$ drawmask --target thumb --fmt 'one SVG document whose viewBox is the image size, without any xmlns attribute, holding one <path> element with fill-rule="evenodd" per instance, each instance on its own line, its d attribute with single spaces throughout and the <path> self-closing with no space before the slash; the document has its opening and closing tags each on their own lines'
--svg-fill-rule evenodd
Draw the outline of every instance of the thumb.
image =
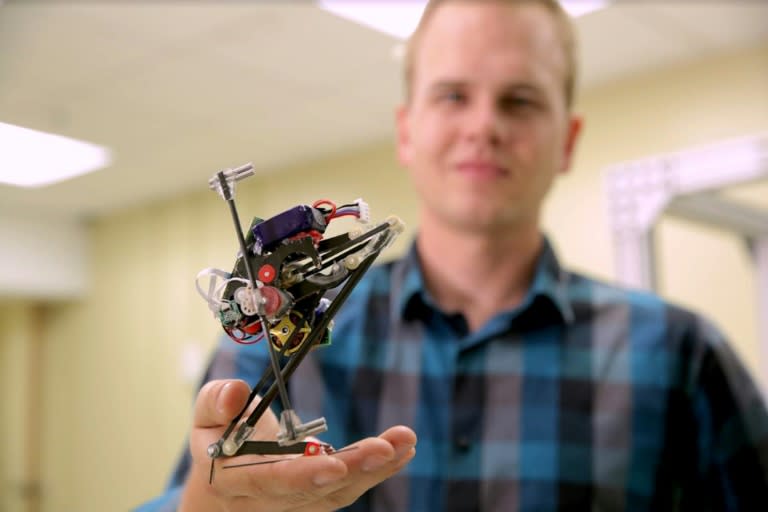
<svg viewBox="0 0 768 512">
<path fill-rule="evenodd" d="M 240 410 L 245 406 L 250 392 L 249 387 L 243 380 L 215 380 L 207 383 L 203 386 L 198 394 L 194 409 L 194 415 L 193 426 L 197 428 L 206 428 L 227 425 Z"/>
</svg>

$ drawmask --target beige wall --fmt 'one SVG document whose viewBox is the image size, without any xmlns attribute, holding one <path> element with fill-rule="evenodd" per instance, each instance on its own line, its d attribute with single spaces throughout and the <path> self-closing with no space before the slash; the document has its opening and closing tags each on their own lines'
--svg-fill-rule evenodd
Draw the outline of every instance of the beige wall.
<svg viewBox="0 0 768 512">
<path fill-rule="evenodd" d="M 29 394 L 27 375 L 31 364 L 30 357 L 31 342 L 29 325 L 32 309 L 27 303 L 17 303 L 1 302 L 0 307 L 0 384 L 2 420 L 0 424 L 0 439 L 6 440 L 5 444 L 6 452 L 0 460 L 0 510 L 19 510 L 22 503 L 19 491 L 24 482 L 28 481 L 27 460 L 25 452 L 26 444 L 29 440 L 24 429 L 27 420 L 25 402 Z"/>
<path fill-rule="evenodd" d="M 94 222 L 89 231 L 93 286 L 84 301 L 47 308 L 43 339 L 43 416 L 47 421 L 41 441 L 45 512 L 123 510 L 160 491 L 185 436 L 195 384 L 183 378 L 180 353 L 198 348 L 208 353 L 219 329 L 193 287 L 194 276 L 205 266 L 230 267 L 237 247 L 225 204 L 201 184 L 201 192 L 164 203 L 133 209 Z M 611 163 L 768 129 L 768 47 L 610 85 L 584 95 L 578 105 L 587 121 L 575 169 L 556 186 L 544 222 L 567 263 L 601 277 L 613 276 L 612 252 L 604 206 L 601 170 Z M 663 290 L 669 297 L 711 314 L 733 339 L 736 348 L 754 370 L 758 359 L 751 280 L 752 270 L 738 243 L 729 236 L 702 228 L 690 229 L 676 221 L 666 221 L 660 230 Z M 271 215 L 291 205 L 323 198 L 345 201 L 361 196 L 370 202 L 375 219 L 395 212 L 408 223 L 411 234 L 417 219 L 415 198 L 394 158 L 391 142 L 246 182 L 238 188 L 241 217 Z M 14 365 L 25 357 L 19 341 L 27 335 L 16 330 L 18 311 L 29 311 L 25 305 L 11 304 L 0 310 L 0 363 L 14 371 L 3 373 L 4 384 L 22 379 Z M 19 431 L 17 416 L 23 408 L 9 386 L 2 386 L 3 436 Z M 0 475 L 7 480 L 11 466 L 5 458 Z M 389 255 L 402 251 L 407 242 L 403 238 Z M 766 195 L 756 201 L 768 203 Z"/>
</svg>

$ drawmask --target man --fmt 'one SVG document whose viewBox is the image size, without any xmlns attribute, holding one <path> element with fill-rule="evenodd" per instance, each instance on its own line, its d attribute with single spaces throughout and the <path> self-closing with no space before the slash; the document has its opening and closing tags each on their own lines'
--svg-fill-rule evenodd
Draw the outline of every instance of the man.
<svg viewBox="0 0 768 512">
<path fill-rule="evenodd" d="M 562 270 L 539 227 L 540 208 L 554 178 L 568 169 L 582 122 L 570 112 L 575 70 L 572 27 L 555 1 L 452 1 L 431 2 L 410 45 L 406 66 L 406 102 L 397 112 L 398 154 L 421 196 L 421 224 L 415 245 L 404 259 L 372 269 L 337 318 L 334 346 L 314 352 L 290 382 L 293 404 L 302 417 L 326 416 L 330 429 L 325 439 L 338 447 L 358 438 L 357 449 L 331 457 L 312 457 L 218 473 L 213 487 L 207 484 L 209 460 L 204 451 L 243 404 L 249 389 L 242 381 L 213 381 L 203 386 L 197 401 L 190 445 L 192 462 L 183 461 L 175 478 L 180 511 L 210 510 L 328 511 L 352 504 L 350 510 L 400 511 L 519 510 L 684 510 L 762 508 L 768 501 L 768 417 L 758 392 L 720 336 L 702 320 L 651 295 L 626 291 Z M 239 347 L 226 342 L 217 353 L 207 377 L 254 379 L 268 363 L 264 347 Z M 261 422 L 259 436 L 275 436 L 276 422 L 272 415 Z"/>
</svg>

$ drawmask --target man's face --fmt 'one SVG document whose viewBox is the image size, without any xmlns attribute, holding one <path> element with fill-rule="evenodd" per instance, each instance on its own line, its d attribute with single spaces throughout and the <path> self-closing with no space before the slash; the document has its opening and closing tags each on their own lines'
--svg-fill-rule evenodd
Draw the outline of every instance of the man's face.
<svg viewBox="0 0 768 512">
<path fill-rule="evenodd" d="M 410 101 L 398 111 L 398 151 L 401 162 L 409 169 L 423 204 L 423 220 L 456 229 L 494 232 L 516 226 L 538 224 L 539 207 L 555 176 L 566 170 L 580 122 L 570 117 L 564 95 L 565 58 L 554 20 L 545 8 L 531 4 L 507 5 L 496 2 L 449 2 L 437 8 L 425 28 L 414 57 Z"/>
</svg>

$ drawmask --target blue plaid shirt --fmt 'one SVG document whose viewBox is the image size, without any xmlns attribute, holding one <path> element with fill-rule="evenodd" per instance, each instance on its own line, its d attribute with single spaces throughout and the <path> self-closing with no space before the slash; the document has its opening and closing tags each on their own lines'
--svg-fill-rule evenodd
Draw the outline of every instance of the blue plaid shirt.
<svg viewBox="0 0 768 512">
<path fill-rule="evenodd" d="M 545 243 L 530 290 L 521 305 L 493 318 L 479 330 L 470 333 L 462 314 L 441 312 L 425 290 L 415 248 L 402 260 L 374 267 L 359 284 L 336 319 L 333 346 L 313 351 L 289 383 L 294 407 L 304 421 L 325 415 L 330 429 L 323 439 L 338 447 L 401 423 L 414 429 L 419 439 L 415 458 L 404 471 L 366 494 L 348 510 L 382 512 L 612 510 L 620 511 L 703 510 L 768 510 L 768 417 L 761 395 L 721 335 L 700 317 L 666 303 L 651 294 L 614 287 L 561 269 L 549 244 Z M 269 363 L 264 344 L 241 346 L 225 338 L 212 360 L 206 379 L 238 377 L 253 383 Z M 190 459 L 187 453 L 179 464 L 167 494 L 141 510 L 173 510 Z"/>
</svg>

